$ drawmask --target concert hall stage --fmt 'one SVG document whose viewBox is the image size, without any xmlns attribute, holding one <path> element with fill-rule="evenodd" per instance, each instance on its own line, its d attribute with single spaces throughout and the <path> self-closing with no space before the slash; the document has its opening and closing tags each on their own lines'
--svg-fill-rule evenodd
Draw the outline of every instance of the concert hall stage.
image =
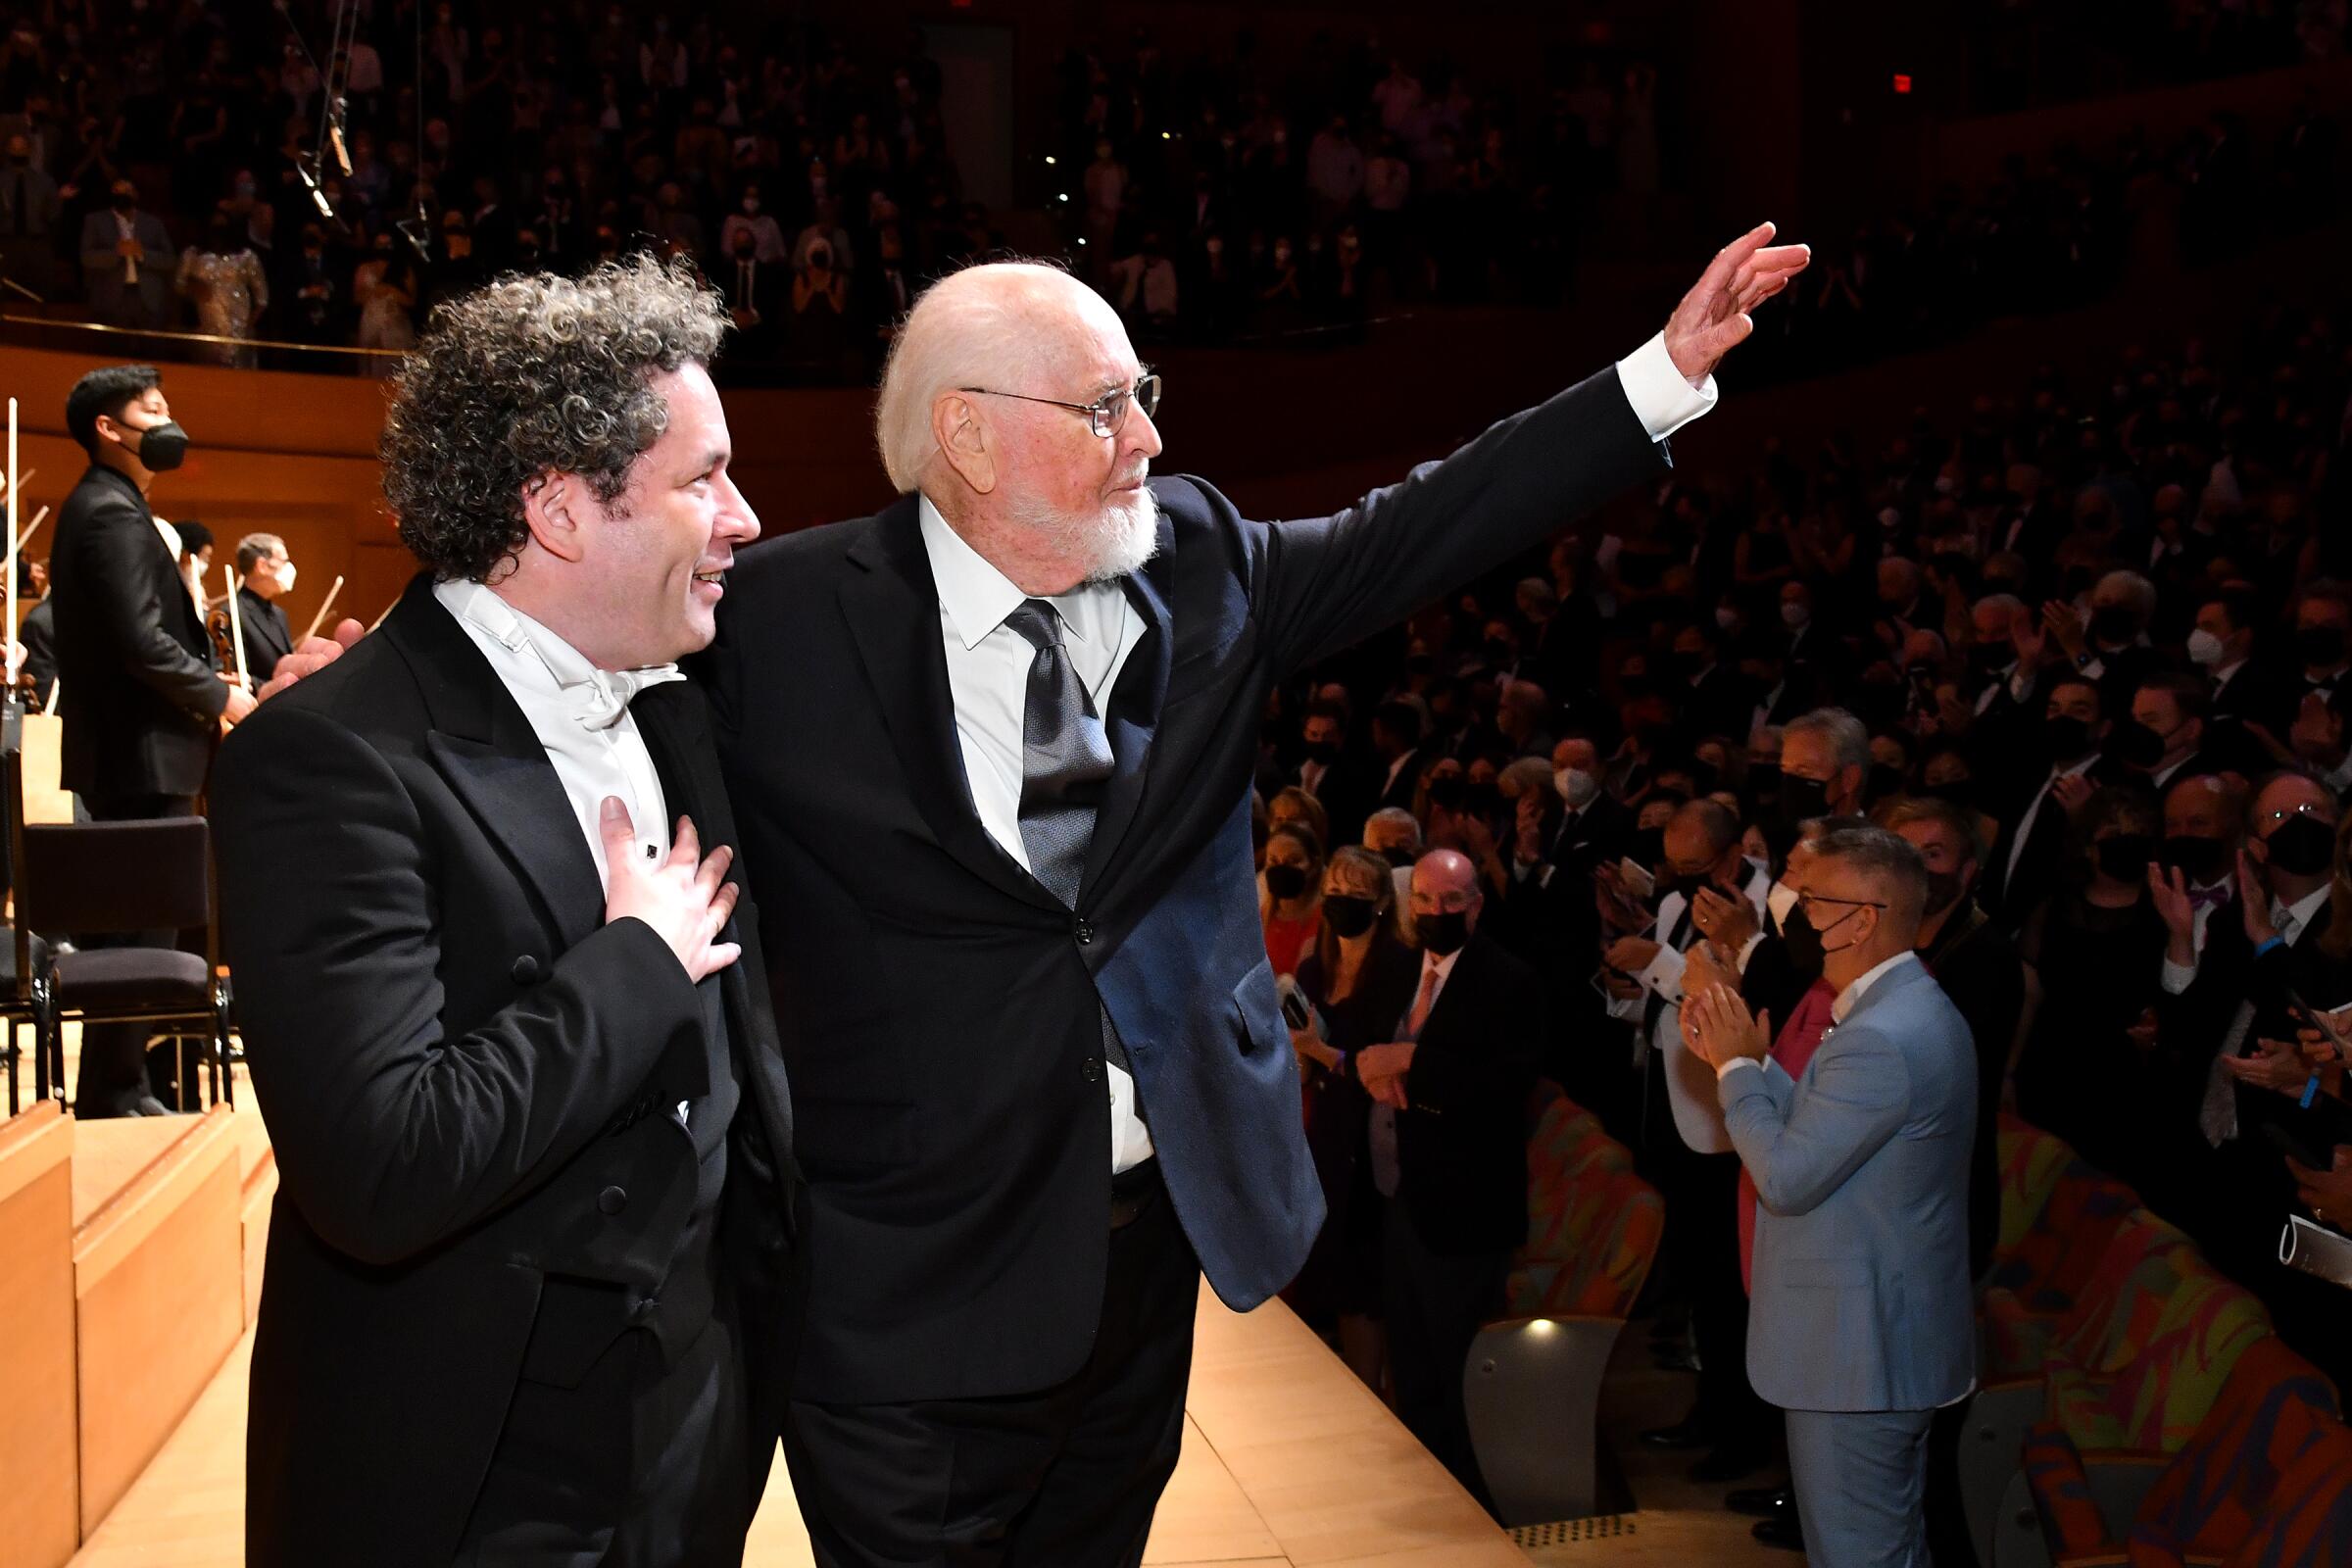
<svg viewBox="0 0 2352 1568">
<path fill-rule="evenodd" d="M 1244 1317 L 1229 1313 L 1203 1290 L 1183 1456 L 1161 1507 L 1146 1562 L 1158 1568 L 1213 1564 L 1229 1568 L 1522 1568 L 1529 1561 L 1310 1332 L 1277 1302 Z M 232 1568 L 242 1562 L 243 1452 L 248 1332 L 164 1448 L 73 1561 L 79 1568 Z M 801 1568 L 812 1559 L 779 1461 L 753 1532 L 747 1562 L 762 1568 Z"/>
</svg>

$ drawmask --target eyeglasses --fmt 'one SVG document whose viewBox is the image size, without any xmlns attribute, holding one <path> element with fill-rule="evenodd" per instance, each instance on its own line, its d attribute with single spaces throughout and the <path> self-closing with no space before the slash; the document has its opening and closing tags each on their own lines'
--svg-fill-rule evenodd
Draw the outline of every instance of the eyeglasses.
<svg viewBox="0 0 2352 1568">
<path fill-rule="evenodd" d="M 1147 417 L 1154 417 L 1161 399 L 1161 377 L 1148 372 L 1138 380 L 1134 387 L 1115 390 L 1088 404 L 1078 404 L 975 386 L 958 388 L 966 393 L 1004 397 L 1060 408 L 1087 416 L 1091 432 L 1100 439 L 1117 435 L 1124 425 L 1130 407 L 1140 407 Z"/>
<path fill-rule="evenodd" d="M 1798 905 L 1806 910 L 1809 919 L 1812 906 L 1818 904 L 1824 904 L 1843 906 L 1849 908 L 1866 907 L 1884 909 L 1889 906 L 1885 901 L 1846 899 L 1818 895 L 1807 891 L 1798 893 Z"/>
<path fill-rule="evenodd" d="M 2320 819 L 2323 825 L 2332 828 L 2333 824 L 2320 815 L 2323 808 L 2314 803 L 2306 801 L 2286 809 L 2275 809 L 2261 814 L 2261 824 L 2263 828 L 2275 829 L 2292 816 L 2311 816 Z M 2259 835 L 2267 840 L 2269 833 L 2264 832 Z"/>
</svg>

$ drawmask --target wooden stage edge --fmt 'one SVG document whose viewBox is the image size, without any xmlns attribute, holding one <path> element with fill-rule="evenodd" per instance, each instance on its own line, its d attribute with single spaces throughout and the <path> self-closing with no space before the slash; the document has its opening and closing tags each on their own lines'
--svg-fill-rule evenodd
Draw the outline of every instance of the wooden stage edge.
<svg viewBox="0 0 2352 1568">
<path fill-rule="evenodd" d="M 1530 1561 L 1320 1341 L 1277 1301 L 1244 1316 L 1226 1309 L 1202 1287 L 1182 1457 L 1161 1504 L 1144 1563 L 1153 1568 L 1524 1568 Z M 73 1560 L 76 1568 L 233 1568 L 243 1560 L 244 1425 L 251 1338 L 249 1330 L 164 1447 Z M 755 1523 L 745 1562 L 758 1568 L 803 1568 L 813 1561 L 780 1457 Z"/>
</svg>

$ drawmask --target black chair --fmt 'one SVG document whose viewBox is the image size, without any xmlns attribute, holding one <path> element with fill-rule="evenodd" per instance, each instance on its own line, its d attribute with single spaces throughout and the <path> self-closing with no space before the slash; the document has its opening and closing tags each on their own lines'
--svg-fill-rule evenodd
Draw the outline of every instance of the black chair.
<svg viewBox="0 0 2352 1568">
<path fill-rule="evenodd" d="M 26 824 L 13 812 L 20 963 L 30 964 L 24 933 L 28 927 L 82 936 L 202 928 L 205 951 L 200 955 L 164 947 L 107 947 L 58 953 L 19 983 L 32 1011 L 37 1050 L 54 1063 L 62 1091 L 64 1020 L 188 1025 L 178 1033 L 205 1037 L 214 1101 L 233 1103 L 233 1076 L 228 1072 L 231 995 L 227 979 L 219 973 L 216 900 L 207 821 L 200 817 L 60 824 Z M 183 1073 L 179 1096 L 184 1111 L 187 1087 Z"/>
<path fill-rule="evenodd" d="M 11 1117 L 21 1109 L 19 1074 L 22 1052 L 19 1041 L 22 1028 L 35 1024 L 36 1015 L 31 997 L 31 982 L 36 973 L 44 974 L 49 960 L 49 946 L 21 923 L 9 930 L 0 950 L 0 1017 L 6 1021 L 5 1046 L 0 1048 L 5 1062 Z M 7 833 L 1 845 L 0 883 L 14 889 L 13 869 L 22 854 L 20 829 L 23 821 L 22 755 L 22 708 L 15 702 L 0 703 L 0 796 L 5 798 Z M 64 1096 L 62 1062 L 54 1068 L 35 1029 L 35 1101 Z"/>
</svg>

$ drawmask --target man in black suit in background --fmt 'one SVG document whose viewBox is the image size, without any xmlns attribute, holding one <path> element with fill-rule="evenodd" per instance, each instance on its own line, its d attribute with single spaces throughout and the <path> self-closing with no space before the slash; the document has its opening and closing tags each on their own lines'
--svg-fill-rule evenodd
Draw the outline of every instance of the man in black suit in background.
<svg viewBox="0 0 2352 1568">
<path fill-rule="evenodd" d="M 1463 1366 L 1478 1328 L 1498 1309 L 1511 1256 L 1527 1236 L 1526 1114 L 1544 1030 L 1544 992 L 1536 972 L 1477 931 L 1484 901 L 1474 863 L 1457 852 L 1438 849 L 1416 863 L 1411 891 L 1422 968 L 1395 1040 L 1355 1053 L 1346 1065 L 1371 1096 L 1370 1158 L 1374 1183 L 1387 1199 L 1383 1244 L 1383 1299 L 1397 1416 L 1475 1495 L 1487 1495 L 1469 1441 L 1463 1404 Z"/>
<path fill-rule="evenodd" d="M 447 307 L 402 373 L 383 437 L 386 492 L 408 544 L 426 566 L 374 634 L 266 706 L 224 748 L 212 788 L 226 939 L 256 1097 L 269 1118 L 280 1175 L 253 1355 L 247 1451 L 247 1561 L 256 1564 L 701 1565 L 738 1562 L 775 1443 L 762 1366 L 788 1342 L 784 1289 L 794 1199 L 790 1106 L 767 996 L 758 917 L 733 864 L 734 832 L 700 695 L 671 662 L 709 642 L 726 569 L 760 525 L 729 475 L 729 433 L 706 366 L 721 342 L 722 307 L 687 270 L 643 260 L 567 279 L 516 275 Z M 564 398 L 584 399 L 592 418 L 545 418 Z"/>
<path fill-rule="evenodd" d="M 810 1265 L 783 1433 L 797 1496 L 825 1568 L 1137 1563 L 1181 1439 L 1199 1278 L 1247 1310 L 1295 1277 L 1324 1212 L 1256 909 L 1249 804 L 1265 700 L 1277 684 L 1512 556 L 1669 462 L 1660 441 L 1707 405 L 1712 366 L 1752 327 L 1746 314 L 1803 267 L 1801 247 L 1765 248 L 1769 225 L 1731 244 L 1642 349 L 1334 515 L 1272 525 L 1247 519 L 1205 480 L 1155 476 L 1157 392 L 1107 302 L 1054 268 L 999 264 L 957 271 L 927 294 L 899 333 L 877 404 L 877 433 L 899 501 L 875 516 L 792 535 L 745 554 L 707 662 L 721 752 L 757 892 L 792 922 L 767 953 L 804 1135 Z M 1308 437 L 1321 409 L 1281 411 Z"/>
<path fill-rule="evenodd" d="M 271 678 L 278 661 L 292 651 L 293 641 L 287 619 L 275 601 L 293 589 L 297 573 L 283 541 L 273 534 L 254 533 L 240 540 L 236 550 L 238 613 L 247 671 L 257 689 Z M 224 608 L 225 596 L 212 602 L 215 609 Z"/>
<path fill-rule="evenodd" d="M 151 513 L 147 500 L 158 473 L 177 467 L 188 445 L 151 366 L 115 366 L 88 372 L 75 384 L 67 401 L 67 430 L 90 457 L 90 466 L 61 508 L 49 565 L 57 638 L 57 676 L 71 696 L 62 710 L 62 783 L 77 794 L 94 821 L 116 821 L 190 815 L 203 789 L 218 733 L 252 711 L 253 698 L 218 673 L 202 617 L 180 572 L 178 536 Z M 166 1106 L 149 1091 L 144 1062 L 146 1025 L 113 1024 L 85 1027 L 75 1109 L 83 1117 L 165 1113 Z M 174 946 L 176 933 L 152 931 L 84 941 L 84 946 Z"/>
</svg>

